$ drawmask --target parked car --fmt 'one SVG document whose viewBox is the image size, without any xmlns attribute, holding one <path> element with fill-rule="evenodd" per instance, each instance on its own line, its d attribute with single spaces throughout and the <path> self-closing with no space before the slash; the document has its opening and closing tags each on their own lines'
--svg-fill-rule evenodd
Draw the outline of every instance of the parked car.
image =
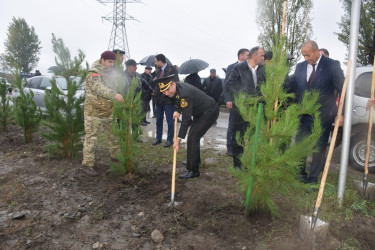
<svg viewBox="0 0 375 250">
<path fill-rule="evenodd" d="M 29 91 L 33 92 L 34 96 L 33 99 L 37 107 L 41 107 L 40 108 L 43 114 L 46 112 L 46 108 L 44 100 L 46 93 L 46 91 L 50 90 L 52 86 L 51 81 L 54 76 L 55 75 L 44 75 L 42 76 L 37 76 L 27 79 L 27 83 L 25 89 L 25 91 Z M 67 94 L 67 83 L 66 79 L 62 77 L 56 76 L 56 81 L 57 85 L 64 94 Z M 79 97 L 83 95 L 84 95 L 84 83 L 77 92 L 75 97 Z M 81 78 L 77 77 L 73 77 L 78 83 L 80 79 Z M 17 94 L 14 95 L 17 96 Z"/>
<path fill-rule="evenodd" d="M 372 82 L 373 66 L 364 66 L 362 67 L 357 67 L 356 72 L 355 89 L 354 91 L 353 108 L 352 124 L 350 146 L 349 155 L 349 159 L 352 166 L 357 169 L 363 171 L 364 167 L 366 153 L 368 128 L 370 108 L 367 107 L 367 102 L 371 95 L 371 86 Z M 369 171 L 375 172 L 375 136 L 374 129 L 372 129 L 372 135 L 370 151 L 369 164 Z M 374 117 L 373 123 L 375 120 L 375 115 Z"/>
</svg>

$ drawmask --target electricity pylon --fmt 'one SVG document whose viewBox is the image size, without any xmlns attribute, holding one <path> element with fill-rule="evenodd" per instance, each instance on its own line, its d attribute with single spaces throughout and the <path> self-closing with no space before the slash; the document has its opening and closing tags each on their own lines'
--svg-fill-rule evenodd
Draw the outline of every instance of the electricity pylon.
<svg viewBox="0 0 375 250">
<path fill-rule="evenodd" d="M 113 3 L 113 12 L 101 18 L 108 21 L 113 23 L 111 34 L 108 47 L 108 50 L 119 49 L 125 51 L 125 60 L 130 59 L 130 54 L 127 37 L 126 30 L 126 20 L 134 20 L 139 21 L 133 17 L 127 14 L 126 13 L 126 3 L 141 3 L 140 0 L 96 0 L 103 4 Z"/>
</svg>

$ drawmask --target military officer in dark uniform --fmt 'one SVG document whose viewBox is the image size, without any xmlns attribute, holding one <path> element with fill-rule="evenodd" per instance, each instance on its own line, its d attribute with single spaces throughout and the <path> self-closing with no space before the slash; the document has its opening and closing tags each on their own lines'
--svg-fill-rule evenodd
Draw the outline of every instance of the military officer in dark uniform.
<svg viewBox="0 0 375 250">
<path fill-rule="evenodd" d="M 192 85 L 185 83 L 177 82 L 173 81 L 174 75 L 170 75 L 156 80 L 157 83 L 161 92 L 165 95 L 172 98 L 175 106 L 174 118 L 179 118 L 182 113 L 182 120 L 177 140 L 173 143 L 173 148 L 178 151 L 180 147 L 180 141 L 185 138 L 188 128 L 190 128 L 187 140 L 187 172 L 179 176 L 180 179 L 200 177 L 199 169 L 200 159 L 200 140 L 217 119 L 219 114 L 219 108 L 214 99 Z"/>
</svg>

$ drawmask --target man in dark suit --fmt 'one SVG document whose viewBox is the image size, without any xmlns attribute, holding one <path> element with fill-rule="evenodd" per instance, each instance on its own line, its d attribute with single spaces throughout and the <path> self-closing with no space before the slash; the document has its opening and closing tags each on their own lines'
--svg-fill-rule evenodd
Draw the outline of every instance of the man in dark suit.
<svg viewBox="0 0 375 250">
<path fill-rule="evenodd" d="M 161 143 L 163 130 L 163 118 L 165 112 L 166 120 L 168 125 L 167 140 L 163 146 L 166 147 L 171 147 L 173 140 L 174 127 L 173 116 L 174 108 L 172 98 L 169 97 L 161 93 L 158 85 L 156 84 L 155 88 L 155 92 L 154 98 L 156 106 L 156 141 L 151 145 L 156 145 Z M 166 57 L 162 54 L 156 55 L 154 60 L 157 70 L 155 74 L 155 80 L 170 75 L 174 75 L 174 79 L 177 83 L 179 80 L 178 75 L 174 66 L 172 65 L 168 65 L 166 61 Z"/>
<path fill-rule="evenodd" d="M 249 54 L 249 50 L 245 48 L 241 48 L 237 53 L 238 61 L 228 66 L 226 72 L 225 80 L 223 81 L 222 94 L 224 97 L 224 101 L 226 104 L 226 108 L 229 109 L 229 117 L 227 133 L 227 151 L 230 156 L 233 156 L 233 152 L 234 136 L 235 138 L 234 131 L 234 120 L 232 108 L 232 103 L 233 102 L 229 101 L 230 97 L 227 92 L 226 89 L 226 83 L 232 70 L 235 65 L 244 61 L 248 58 Z"/>
<path fill-rule="evenodd" d="M 301 181 L 308 183 L 317 183 L 319 175 L 323 169 L 325 162 L 326 147 L 328 142 L 331 126 L 334 121 L 337 114 L 336 96 L 336 91 L 341 93 L 344 80 L 344 75 L 339 62 L 321 55 L 316 41 L 306 41 L 302 46 L 301 51 L 305 61 L 296 65 L 296 69 L 287 86 L 291 90 L 296 93 L 299 98 L 298 102 L 301 102 L 306 91 L 315 90 L 319 91 L 320 95 L 318 102 L 321 105 L 320 110 L 320 118 L 323 131 L 317 145 L 319 151 L 314 153 L 310 167 L 310 172 L 308 177 L 305 171 L 306 161 L 301 167 Z M 296 138 L 297 142 L 310 134 L 310 130 L 313 124 L 313 120 L 311 116 L 307 115 L 303 115 L 300 119 L 300 124 L 299 133 Z M 343 121 L 343 115 L 340 120 Z"/>
<path fill-rule="evenodd" d="M 260 95 L 260 85 L 265 82 L 265 72 L 263 64 L 264 60 L 264 50 L 259 47 L 253 47 L 249 52 L 249 58 L 243 62 L 235 65 L 226 83 L 226 89 L 228 93 L 228 102 L 234 103 L 234 96 L 240 92 L 244 92 L 246 94 L 254 96 Z M 238 131 L 242 137 L 248 127 L 248 123 L 244 121 L 237 107 L 233 104 L 234 128 L 234 136 Z M 241 170 L 241 162 L 239 158 L 243 151 L 243 147 L 239 143 L 234 140 L 233 149 L 233 164 L 236 169 Z"/>
</svg>

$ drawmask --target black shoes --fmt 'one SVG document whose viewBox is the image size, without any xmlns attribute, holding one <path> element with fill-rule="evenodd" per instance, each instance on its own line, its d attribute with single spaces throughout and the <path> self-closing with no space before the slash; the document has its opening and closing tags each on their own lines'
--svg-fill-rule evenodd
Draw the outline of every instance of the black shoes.
<svg viewBox="0 0 375 250">
<path fill-rule="evenodd" d="M 161 140 L 156 140 L 151 144 L 155 146 L 156 145 L 160 144 L 161 142 Z"/>
<path fill-rule="evenodd" d="M 147 126 L 148 123 L 145 121 L 141 121 L 140 124 L 142 126 Z"/>
<path fill-rule="evenodd" d="M 195 172 L 189 171 L 184 174 L 178 176 L 180 177 L 178 178 L 182 179 L 195 178 L 200 176 L 200 172 Z"/>
<path fill-rule="evenodd" d="M 171 141 L 166 141 L 164 145 L 162 146 L 165 147 L 169 147 L 173 144 L 172 143 Z"/>
</svg>

